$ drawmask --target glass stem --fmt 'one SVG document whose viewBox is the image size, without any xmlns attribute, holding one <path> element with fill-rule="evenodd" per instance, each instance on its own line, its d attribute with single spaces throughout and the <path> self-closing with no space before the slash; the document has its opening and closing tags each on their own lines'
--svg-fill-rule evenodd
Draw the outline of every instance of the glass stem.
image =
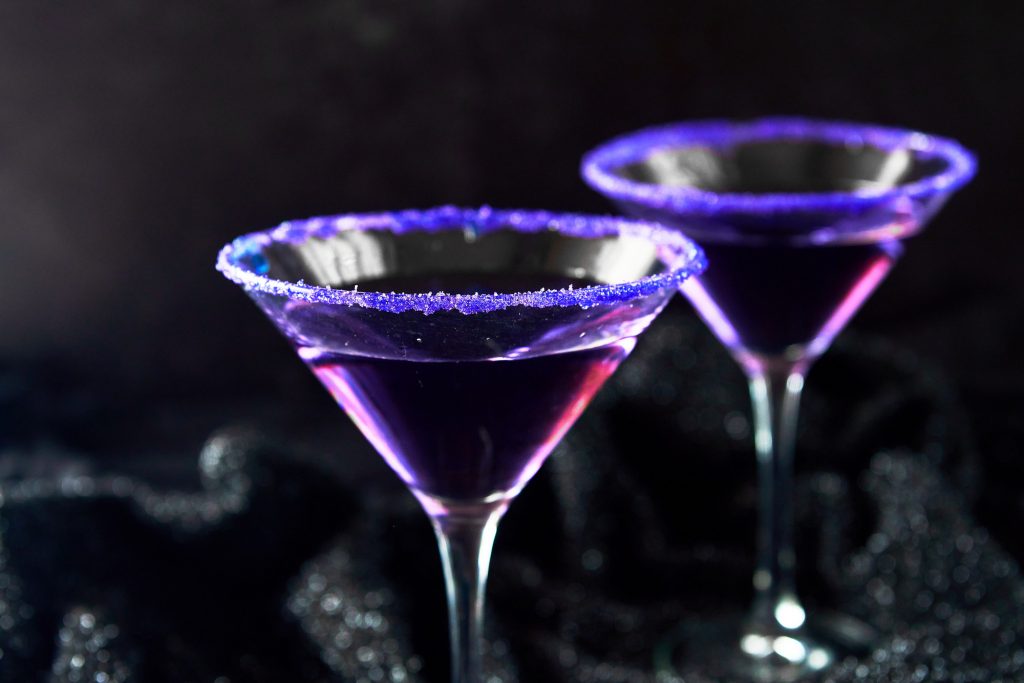
<svg viewBox="0 0 1024 683">
<path fill-rule="evenodd" d="M 449 509 L 446 514 L 431 517 L 437 537 L 443 565 L 447 595 L 452 657 L 452 683 L 483 683 L 482 661 L 484 594 L 492 549 L 499 521 L 506 507 L 503 503 L 499 508 L 475 509 L 465 516 Z"/>
<path fill-rule="evenodd" d="M 795 494 L 793 480 L 795 442 L 799 403 L 804 381 L 805 368 L 788 364 L 778 367 L 763 367 L 749 373 L 749 384 L 753 407 L 755 441 L 758 465 L 759 507 L 757 568 L 754 577 L 755 596 L 751 628 L 766 635 L 799 629 L 805 622 L 805 612 L 796 594 L 795 582 L 794 523 L 793 503 Z"/>
</svg>

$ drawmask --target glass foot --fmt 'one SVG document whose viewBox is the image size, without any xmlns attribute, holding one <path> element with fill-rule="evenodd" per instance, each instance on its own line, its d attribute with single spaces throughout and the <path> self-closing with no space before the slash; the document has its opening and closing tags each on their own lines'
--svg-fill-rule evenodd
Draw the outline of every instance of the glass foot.
<svg viewBox="0 0 1024 683">
<path fill-rule="evenodd" d="M 812 681 L 834 663 L 847 657 L 867 654 L 876 638 L 876 632 L 869 626 L 853 618 L 837 614 L 819 613 L 798 629 L 780 629 L 772 632 L 751 628 L 748 619 L 739 615 L 729 618 L 688 620 L 667 636 L 655 651 L 655 664 L 659 683 L 792 683 L 798 681 Z"/>
</svg>

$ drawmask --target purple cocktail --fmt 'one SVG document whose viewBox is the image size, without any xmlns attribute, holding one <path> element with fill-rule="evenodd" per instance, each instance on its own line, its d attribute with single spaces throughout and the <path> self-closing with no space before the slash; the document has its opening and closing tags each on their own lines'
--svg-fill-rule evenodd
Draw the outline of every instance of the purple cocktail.
<svg viewBox="0 0 1024 683">
<path fill-rule="evenodd" d="M 497 523 L 512 499 L 521 490 L 676 290 L 705 265 L 701 251 L 679 233 L 644 223 L 608 218 L 515 211 L 447 209 L 309 219 L 240 238 L 221 251 L 217 267 L 249 293 L 396 473 L 410 488 L 434 522 L 444 563 L 452 630 L 453 678 L 456 683 L 481 682 L 479 645 L 484 582 Z"/>
<path fill-rule="evenodd" d="M 728 628 L 733 655 L 697 636 L 662 661 L 665 672 L 718 664 L 716 673 L 791 680 L 826 667 L 841 653 L 855 648 L 868 632 L 847 619 L 809 621 L 795 590 L 792 506 L 792 465 L 798 404 L 806 373 L 903 254 L 903 240 L 917 233 L 955 190 L 970 180 L 975 170 L 974 158 L 955 142 L 915 132 L 864 125 L 792 119 L 766 119 L 749 122 L 693 122 L 650 129 L 618 138 L 588 154 L 581 165 L 584 179 L 630 214 L 674 226 L 702 243 L 713 268 L 681 286 L 696 310 L 747 372 L 753 403 L 760 490 L 760 518 L 754 611 Z"/>
<path fill-rule="evenodd" d="M 406 484 L 431 499 L 461 501 L 513 495 L 532 477 L 548 454 L 633 346 L 632 337 L 588 348 L 585 330 L 580 348 L 547 355 L 532 355 L 525 348 L 514 362 L 468 362 L 438 358 L 434 349 L 431 363 L 397 357 L 365 357 L 300 346 L 300 355 Z M 386 279 L 364 282 L 359 287 L 367 291 L 443 292 L 469 294 L 478 291 L 527 291 L 547 285 L 547 290 L 598 284 L 561 277 L 523 276 L 499 280 L 485 273 L 473 276 Z M 485 336 L 497 325 L 514 325 L 525 313 L 503 311 L 477 317 L 480 329 L 465 332 Z M 457 312 L 437 312 L 429 323 L 435 328 L 446 326 L 446 318 L 465 315 Z M 407 312 L 409 330 L 423 324 L 421 313 Z"/>
<path fill-rule="evenodd" d="M 683 290 L 718 336 L 744 364 L 756 367 L 764 361 L 779 357 L 812 359 L 825 350 L 836 335 L 889 271 L 904 250 L 899 242 L 888 238 L 882 242 L 854 243 L 841 242 L 813 247 L 793 240 L 774 244 L 723 243 L 710 242 L 706 250 L 709 260 L 723 264 L 721 273 L 713 273 L 687 284 Z"/>
</svg>

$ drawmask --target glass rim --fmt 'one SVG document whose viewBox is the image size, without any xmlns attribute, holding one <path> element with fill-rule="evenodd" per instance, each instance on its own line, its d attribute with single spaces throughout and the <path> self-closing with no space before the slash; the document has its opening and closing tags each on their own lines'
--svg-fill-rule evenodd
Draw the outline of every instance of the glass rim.
<svg viewBox="0 0 1024 683">
<path fill-rule="evenodd" d="M 429 314 L 440 311 L 456 311 L 466 314 L 483 313 L 518 306 L 537 308 L 579 306 L 584 308 L 607 303 L 620 303 L 678 286 L 688 278 L 703 271 L 707 264 L 702 248 L 679 232 L 655 223 L 618 217 L 532 210 L 499 210 L 488 207 L 472 208 L 443 206 L 430 209 L 323 216 L 285 222 L 273 228 L 244 235 L 224 246 L 218 254 L 216 267 L 224 276 L 249 291 L 315 303 L 366 307 L 392 313 L 415 311 Z M 359 291 L 274 279 L 240 263 L 242 257 L 258 254 L 262 248 L 273 243 L 298 243 L 314 237 L 327 238 L 344 231 L 384 230 L 399 234 L 410 232 L 436 232 L 468 228 L 479 234 L 503 228 L 536 233 L 554 231 L 570 237 L 593 238 L 605 236 L 624 235 L 643 238 L 653 243 L 667 269 L 629 282 L 591 285 L 586 287 L 486 294 L 412 293 Z"/>
<path fill-rule="evenodd" d="M 793 117 L 768 117 L 749 120 L 712 119 L 678 122 L 641 129 L 614 138 L 585 153 L 579 171 L 587 184 L 611 199 L 694 214 L 742 213 L 757 214 L 825 210 L 848 210 L 868 207 L 902 197 L 920 199 L 956 190 L 973 178 L 977 167 L 976 157 L 956 141 L 912 130 L 862 123 Z M 685 144 L 702 144 L 714 147 L 744 142 L 788 139 L 873 147 L 886 151 L 908 150 L 928 159 L 940 159 L 948 163 L 940 171 L 909 183 L 881 189 L 863 188 L 846 191 L 798 193 L 774 192 L 758 193 L 718 192 L 683 186 L 670 186 L 627 179 L 616 173 L 622 166 L 644 160 L 655 151 Z"/>
</svg>

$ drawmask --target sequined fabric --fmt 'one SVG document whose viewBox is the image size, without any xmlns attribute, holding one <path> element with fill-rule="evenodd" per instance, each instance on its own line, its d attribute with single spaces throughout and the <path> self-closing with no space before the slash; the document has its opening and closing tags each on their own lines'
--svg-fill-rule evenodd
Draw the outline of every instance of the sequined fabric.
<svg viewBox="0 0 1024 683">
<path fill-rule="evenodd" d="M 440 566 L 429 525 L 410 495 L 378 469 L 347 471 L 337 454 L 366 446 L 355 440 L 320 444 L 321 457 L 298 457 L 292 445 L 259 432 L 228 427 L 213 435 L 196 458 L 182 453 L 173 472 L 139 463 L 97 467 L 88 455 L 63 453 L 54 444 L 9 440 L 0 458 L 0 681 L 113 682 L 257 681 L 436 682 L 447 680 L 447 631 Z M 653 328 L 508 514 L 498 535 L 489 593 L 488 681 L 655 682 L 651 649 L 678 624 L 744 608 L 750 598 L 755 500 L 748 400 L 740 373 L 694 318 L 676 305 Z M 884 340 L 846 335 L 810 375 L 798 439 L 800 583 L 811 608 L 839 608 L 885 633 L 871 653 L 838 663 L 825 681 L 1006 682 L 1024 680 L 1024 582 L 1019 571 L 1021 500 L 1005 422 L 998 437 L 962 405 L 952 384 L 935 369 Z"/>
</svg>

